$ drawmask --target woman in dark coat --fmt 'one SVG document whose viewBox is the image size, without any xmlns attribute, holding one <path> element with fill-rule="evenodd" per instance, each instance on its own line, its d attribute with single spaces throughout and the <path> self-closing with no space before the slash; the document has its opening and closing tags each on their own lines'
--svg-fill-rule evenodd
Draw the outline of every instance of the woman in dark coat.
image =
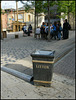
<svg viewBox="0 0 76 100">
<path fill-rule="evenodd" d="M 31 32 L 32 34 L 32 28 L 31 23 L 28 28 L 28 35 L 29 37 Z"/>
<path fill-rule="evenodd" d="M 46 25 L 45 22 L 43 22 L 40 29 L 41 30 L 40 34 L 41 32 L 41 38 L 44 39 L 45 39 L 45 29 Z"/>
<path fill-rule="evenodd" d="M 63 25 L 63 39 L 68 39 L 69 35 L 69 28 L 68 30 L 69 22 L 68 24 L 67 19 L 65 19 L 65 21 Z"/>
</svg>

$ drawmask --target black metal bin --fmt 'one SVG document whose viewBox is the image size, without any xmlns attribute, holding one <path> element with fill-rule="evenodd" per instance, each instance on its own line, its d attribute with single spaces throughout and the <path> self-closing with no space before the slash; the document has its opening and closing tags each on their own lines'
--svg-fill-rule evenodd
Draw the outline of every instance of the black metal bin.
<svg viewBox="0 0 76 100">
<path fill-rule="evenodd" d="M 33 68 L 33 73 L 34 81 L 34 85 L 38 86 L 42 86 L 49 87 L 51 86 L 51 82 L 53 73 L 53 69 L 54 59 L 54 52 L 56 51 L 46 50 L 36 50 L 30 55 L 32 56 Z"/>
</svg>

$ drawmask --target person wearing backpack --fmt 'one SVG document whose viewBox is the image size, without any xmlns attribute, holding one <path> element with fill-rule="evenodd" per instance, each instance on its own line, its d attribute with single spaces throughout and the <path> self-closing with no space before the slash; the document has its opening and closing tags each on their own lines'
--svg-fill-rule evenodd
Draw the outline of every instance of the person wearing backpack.
<svg viewBox="0 0 76 100">
<path fill-rule="evenodd" d="M 58 40 L 61 40 L 61 33 L 62 29 L 61 24 L 59 21 L 58 26 L 59 28 L 57 32 L 58 32 Z"/>
<path fill-rule="evenodd" d="M 69 30 L 70 26 L 69 28 L 70 24 L 66 21 L 68 20 L 66 18 L 63 24 L 63 39 L 68 39 L 69 37 Z"/>
<path fill-rule="evenodd" d="M 56 41 L 57 35 L 57 22 L 55 21 L 53 25 L 53 32 L 54 38 Z"/>
</svg>

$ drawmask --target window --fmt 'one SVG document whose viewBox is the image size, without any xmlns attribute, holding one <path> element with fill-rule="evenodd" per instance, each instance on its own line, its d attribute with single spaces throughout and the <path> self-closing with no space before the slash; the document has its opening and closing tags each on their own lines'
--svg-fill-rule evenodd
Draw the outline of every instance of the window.
<svg viewBox="0 0 76 100">
<path fill-rule="evenodd" d="M 28 21 L 30 21 L 30 15 L 28 15 Z"/>
</svg>

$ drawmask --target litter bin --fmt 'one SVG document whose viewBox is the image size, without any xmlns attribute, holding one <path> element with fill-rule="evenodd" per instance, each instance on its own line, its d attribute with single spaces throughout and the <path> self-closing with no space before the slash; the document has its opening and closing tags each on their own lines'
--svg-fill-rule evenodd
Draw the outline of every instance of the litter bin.
<svg viewBox="0 0 76 100">
<path fill-rule="evenodd" d="M 20 37 L 16 34 L 15 33 L 15 38 L 19 38 Z"/>
<path fill-rule="evenodd" d="M 50 87 L 52 82 L 51 83 L 53 73 L 53 69 L 54 59 L 54 52 L 56 51 L 46 50 L 36 50 L 30 55 L 32 56 L 33 68 L 33 75 L 34 79 L 33 82 L 34 80 L 34 85 L 39 86 L 41 86 Z"/>
<path fill-rule="evenodd" d="M 3 38 L 7 38 L 7 34 L 6 31 L 2 31 L 3 35 Z"/>
</svg>

